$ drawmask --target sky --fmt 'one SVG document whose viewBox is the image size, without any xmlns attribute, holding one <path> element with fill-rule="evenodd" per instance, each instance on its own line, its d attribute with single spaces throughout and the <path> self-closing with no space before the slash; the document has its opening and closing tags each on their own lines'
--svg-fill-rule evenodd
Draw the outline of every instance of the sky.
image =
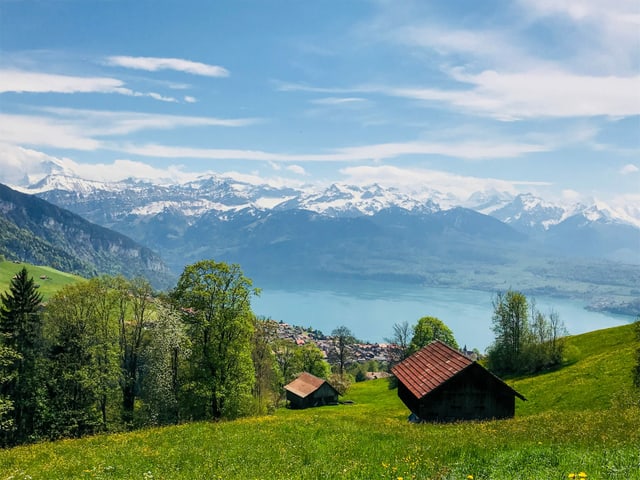
<svg viewBox="0 0 640 480">
<path fill-rule="evenodd" d="M 135 0 L 0 0 L 0 182 L 17 185 L 43 174 L 51 160 L 85 178 L 111 181 L 129 177 L 180 182 L 212 171 L 248 181 L 294 186 L 338 182 L 455 190 L 460 197 L 478 191 L 530 192 L 557 201 L 596 200 L 640 210 L 640 2 L 636 0 L 521 0 L 499 1 L 321 0 L 316 2 L 277 0 Z"/>
</svg>

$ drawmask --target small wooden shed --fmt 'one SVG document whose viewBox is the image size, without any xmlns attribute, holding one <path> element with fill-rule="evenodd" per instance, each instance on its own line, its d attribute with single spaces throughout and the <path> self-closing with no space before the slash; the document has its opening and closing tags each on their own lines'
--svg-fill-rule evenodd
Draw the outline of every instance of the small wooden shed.
<svg viewBox="0 0 640 480">
<path fill-rule="evenodd" d="M 398 380 L 398 396 L 419 420 L 441 422 L 478 419 L 507 418 L 513 417 L 515 412 L 515 397 L 525 400 L 527 399 L 479 364 L 440 341 L 434 341 L 394 367 L 392 371 Z"/>
<path fill-rule="evenodd" d="M 326 381 L 307 372 L 303 372 L 294 380 L 285 386 L 287 400 L 292 408 L 304 408 L 327 405 L 334 405 L 338 403 L 338 391 Z"/>
</svg>

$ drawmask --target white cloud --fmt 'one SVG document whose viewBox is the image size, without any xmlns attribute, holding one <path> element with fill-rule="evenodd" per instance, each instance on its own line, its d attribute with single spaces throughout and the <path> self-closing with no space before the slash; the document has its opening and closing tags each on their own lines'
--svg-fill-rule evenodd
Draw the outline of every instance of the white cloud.
<svg viewBox="0 0 640 480">
<path fill-rule="evenodd" d="M 140 145 L 130 144 L 123 146 L 121 151 L 131 154 L 153 157 L 166 158 L 185 158 L 241 160 L 255 160 L 279 162 L 331 162 L 376 161 L 410 155 L 436 155 L 474 160 L 518 157 L 526 154 L 547 151 L 550 147 L 540 144 L 489 142 L 469 142 L 465 143 L 457 142 L 449 143 L 407 142 L 405 143 L 386 143 L 334 149 L 324 153 L 303 153 L 297 154 L 269 152 L 257 150 L 231 149 L 209 149 L 151 144 Z"/>
<path fill-rule="evenodd" d="M 311 103 L 322 105 L 338 105 L 359 103 L 366 102 L 366 99 L 358 97 L 328 97 L 324 98 L 316 99 L 311 100 Z"/>
<path fill-rule="evenodd" d="M 132 91 L 124 87 L 124 83 L 118 79 L 106 77 L 83 77 L 53 74 L 6 69 L 0 70 L 0 93 L 9 92 L 13 92 L 22 93 L 26 92 L 39 93 L 87 93 L 91 92 L 104 93 L 117 93 L 131 95 Z"/>
<path fill-rule="evenodd" d="M 196 103 L 197 101 L 197 99 L 195 97 L 191 96 L 184 96 L 184 101 L 187 103 Z"/>
<path fill-rule="evenodd" d="M 201 63 L 183 59 L 173 58 L 143 57 L 119 56 L 110 56 L 104 61 L 108 65 L 148 71 L 171 70 L 197 75 L 213 77 L 225 77 L 229 76 L 229 71 L 223 67 Z"/>
<path fill-rule="evenodd" d="M 145 130 L 168 130 L 187 127 L 243 127 L 255 123 L 255 119 L 223 119 L 212 117 L 197 117 L 153 114 L 133 112 L 121 112 L 86 110 L 62 108 L 42 108 L 39 115 L 0 114 L 0 122 L 4 126 L 0 131 L 0 141 L 17 145 L 23 145 L 83 150 L 95 150 L 108 147 L 99 137 L 127 135 Z"/>
<path fill-rule="evenodd" d="M 104 144 L 85 131 L 82 126 L 65 120 L 41 116 L 4 114 L 0 114 L 0 123 L 2 127 L 0 131 L 0 141 L 9 144 L 61 148 L 89 151 L 101 148 Z"/>
<path fill-rule="evenodd" d="M 480 115 L 485 115 L 502 120 L 513 120 L 529 118 L 572 117 L 592 117 L 597 116 L 626 117 L 640 114 L 640 95 L 637 90 L 640 83 L 640 75 L 629 77 L 605 77 L 585 76 L 559 71 L 534 71 L 523 73 L 504 73 L 488 70 L 476 75 L 456 72 L 456 80 L 471 84 L 474 88 L 466 90 L 450 90 L 415 88 L 378 88 L 381 93 L 423 101 L 448 103 L 457 109 Z"/>
<path fill-rule="evenodd" d="M 628 164 L 626 165 L 620 169 L 619 173 L 623 175 L 627 175 L 629 174 L 636 173 L 640 170 L 636 165 L 632 164 Z"/>
<path fill-rule="evenodd" d="M 1 69 L 0 74 L 0 93 L 12 92 L 17 93 L 60 93 L 64 94 L 83 93 L 94 93 L 117 94 L 135 97 L 146 97 L 165 102 L 177 102 L 177 99 L 154 92 L 138 92 L 126 87 L 124 82 L 118 79 L 107 77 L 87 77 L 64 75 L 8 69 Z"/>
<path fill-rule="evenodd" d="M 434 190 L 444 192 L 451 196 L 450 201 L 458 202 L 467 200 L 472 193 L 486 191 L 497 191 L 510 193 L 514 195 L 522 191 L 521 187 L 544 186 L 549 185 L 541 182 L 511 181 L 489 178 L 483 178 L 459 175 L 443 171 L 415 168 L 404 168 L 386 165 L 378 166 L 359 166 L 349 167 L 339 170 L 346 177 L 345 182 L 363 185 L 376 183 L 386 187 L 393 187 L 416 194 L 423 193 Z"/>
<path fill-rule="evenodd" d="M 305 169 L 301 166 L 297 165 L 290 165 L 286 167 L 287 170 L 298 175 L 307 175 L 307 173 Z"/>
<path fill-rule="evenodd" d="M 16 185 L 25 185 L 33 182 L 53 172 L 76 176 L 88 180 L 115 182 L 128 178 L 133 178 L 163 182 L 181 182 L 194 179 L 200 174 L 185 172 L 182 166 L 172 165 L 165 168 L 157 168 L 145 163 L 123 159 L 117 159 L 110 163 L 80 163 L 66 157 L 55 157 L 36 150 L 0 143 L 0 182 Z"/>
</svg>

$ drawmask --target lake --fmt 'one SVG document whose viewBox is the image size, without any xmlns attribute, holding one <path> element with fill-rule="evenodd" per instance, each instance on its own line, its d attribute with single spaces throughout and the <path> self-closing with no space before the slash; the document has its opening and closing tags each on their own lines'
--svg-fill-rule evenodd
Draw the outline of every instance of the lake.
<svg viewBox="0 0 640 480">
<path fill-rule="evenodd" d="M 383 342 L 393 334 L 392 325 L 406 321 L 413 326 L 421 316 L 437 316 L 450 328 L 461 347 L 465 345 L 470 349 L 477 348 L 482 352 L 491 344 L 494 338 L 492 330 L 492 294 L 482 291 L 412 286 L 364 285 L 354 289 L 340 291 L 313 289 L 296 291 L 264 288 L 260 296 L 252 300 L 253 311 L 258 315 L 292 324 L 321 330 L 326 336 L 337 326 L 345 325 L 361 340 L 376 343 Z M 585 310 L 585 303 L 570 299 L 535 297 L 538 310 L 546 314 L 553 310 L 557 312 L 571 335 L 629 323 L 634 319 L 629 317 Z"/>
</svg>

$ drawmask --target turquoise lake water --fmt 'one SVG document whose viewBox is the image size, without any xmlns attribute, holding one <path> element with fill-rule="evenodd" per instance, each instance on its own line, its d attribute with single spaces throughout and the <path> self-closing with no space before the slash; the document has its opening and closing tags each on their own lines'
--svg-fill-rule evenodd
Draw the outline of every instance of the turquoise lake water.
<svg viewBox="0 0 640 480">
<path fill-rule="evenodd" d="M 449 326 L 461 347 L 465 345 L 470 349 L 477 348 L 482 352 L 490 345 L 494 338 L 492 330 L 492 294 L 488 292 L 443 288 L 434 288 L 411 286 L 365 286 L 354 290 L 344 291 L 322 290 L 318 289 L 297 291 L 265 288 L 259 297 L 252 299 L 253 311 L 258 315 L 295 325 L 317 328 L 327 335 L 336 327 L 346 325 L 360 340 L 372 342 L 384 342 L 386 338 L 391 337 L 393 324 L 406 321 L 413 326 L 421 316 L 436 316 Z M 571 335 L 629 323 L 634 318 L 584 310 L 585 303 L 576 300 L 555 298 L 535 297 L 538 310 L 545 314 L 552 310 L 556 311 Z"/>
</svg>

